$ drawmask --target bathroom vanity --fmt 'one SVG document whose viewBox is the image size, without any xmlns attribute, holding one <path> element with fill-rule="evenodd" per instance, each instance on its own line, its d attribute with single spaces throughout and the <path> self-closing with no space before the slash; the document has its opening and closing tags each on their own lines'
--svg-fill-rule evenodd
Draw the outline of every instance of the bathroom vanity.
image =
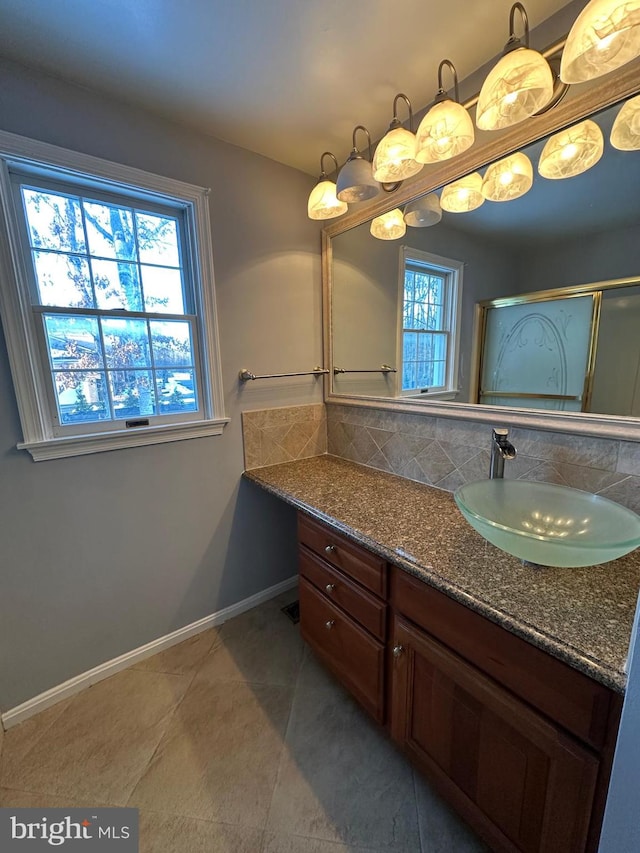
<svg viewBox="0 0 640 853">
<path fill-rule="evenodd" d="M 530 568 L 484 541 L 461 517 L 450 494 L 328 455 L 246 472 L 245 476 L 298 508 L 301 633 L 318 657 L 495 851 L 596 852 L 626 680 L 624 666 L 640 579 L 640 559 L 637 553 L 604 565 L 584 569 Z"/>
</svg>

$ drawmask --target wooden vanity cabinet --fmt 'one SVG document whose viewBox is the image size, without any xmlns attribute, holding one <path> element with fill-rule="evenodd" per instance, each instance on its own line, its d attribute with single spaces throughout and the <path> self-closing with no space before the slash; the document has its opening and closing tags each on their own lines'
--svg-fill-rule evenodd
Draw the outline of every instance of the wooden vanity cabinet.
<svg viewBox="0 0 640 853">
<path fill-rule="evenodd" d="M 302 638 L 371 715 L 389 731 L 396 743 L 497 853 L 596 853 L 623 697 L 415 577 L 399 569 L 321 523 L 299 513 L 300 622 Z"/>
<path fill-rule="evenodd" d="M 301 635 L 322 661 L 339 679 L 370 714 L 381 724 L 385 718 L 385 643 L 387 628 L 387 567 L 385 561 L 327 527 L 301 514 L 298 518 L 299 561 L 300 583 L 299 590 Z"/>
<path fill-rule="evenodd" d="M 393 609 L 390 728 L 395 741 L 453 805 L 488 842 L 494 851 L 537 853 L 596 853 L 621 705 L 618 695 L 401 570 L 392 570 L 391 599 Z"/>
</svg>

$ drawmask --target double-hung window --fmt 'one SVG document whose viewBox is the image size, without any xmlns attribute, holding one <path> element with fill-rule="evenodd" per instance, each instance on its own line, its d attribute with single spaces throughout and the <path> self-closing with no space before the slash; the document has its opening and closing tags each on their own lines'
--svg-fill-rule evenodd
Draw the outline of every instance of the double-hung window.
<svg viewBox="0 0 640 853">
<path fill-rule="evenodd" d="M 11 271 L 3 284 L 2 306 L 25 439 L 23 445 L 37 459 L 220 433 L 223 423 L 210 254 L 206 191 L 77 155 L 92 170 L 84 173 L 9 153 L 2 159 L 2 197 Z M 106 179 L 103 172 L 114 172 L 127 181 Z M 27 147 L 50 148 L 23 139 Z M 24 331 L 24 346 L 17 341 Z"/>
<path fill-rule="evenodd" d="M 462 291 L 462 263 L 404 246 L 400 254 L 400 327 L 398 361 L 401 366 L 399 373 L 401 384 L 400 393 L 407 396 L 419 394 L 452 399 L 458 389 L 458 368 L 459 334 Z"/>
</svg>

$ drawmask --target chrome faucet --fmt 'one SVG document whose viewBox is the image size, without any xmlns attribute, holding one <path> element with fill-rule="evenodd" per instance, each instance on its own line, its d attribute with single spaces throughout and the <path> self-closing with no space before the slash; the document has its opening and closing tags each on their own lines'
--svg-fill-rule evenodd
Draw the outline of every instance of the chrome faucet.
<svg viewBox="0 0 640 853">
<path fill-rule="evenodd" d="M 509 429 L 501 428 L 497 429 L 495 427 L 492 432 L 490 471 L 489 475 L 491 479 L 504 477 L 504 463 L 505 459 L 515 459 L 517 451 L 508 440 Z"/>
</svg>

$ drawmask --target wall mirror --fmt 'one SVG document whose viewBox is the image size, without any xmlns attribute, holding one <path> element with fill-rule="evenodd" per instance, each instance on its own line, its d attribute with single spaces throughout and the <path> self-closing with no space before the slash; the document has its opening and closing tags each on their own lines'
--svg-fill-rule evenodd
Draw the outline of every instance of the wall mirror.
<svg viewBox="0 0 640 853">
<path fill-rule="evenodd" d="M 323 231 L 323 271 L 325 290 L 325 343 L 328 367 L 327 400 L 356 403 L 436 414 L 638 439 L 640 433 L 640 151 L 617 151 L 609 141 L 611 127 L 624 101 L 637 93 L 638 62 L 625 72 L 612 75 L 529 125 L 517 126 L 497 140 L 481 140 L 467 155 L 432 168 L 409 184 L 332 223 Z M 440 199 L 442 188 L 473 170 L 485 174 L 488 164 L 514 150 L 525 152 L 534 167 L 533 187 L 522 197 L 506 202 L 485 201 L 478 209 L 464 213 L 440 212 L 427 200 L 427 215 L 438 221 L 426 227 L 408 227 L 400 239 L 380 240 L 370 234 L 371 220 L 396 206 L 403 210 L 416 199 Z M 538 174 L 539 159 L 549 135 L 589 116 L 602 130 L 605 151 L 596 165 L 578 176 L 553 180 Z"/>
</svg>

